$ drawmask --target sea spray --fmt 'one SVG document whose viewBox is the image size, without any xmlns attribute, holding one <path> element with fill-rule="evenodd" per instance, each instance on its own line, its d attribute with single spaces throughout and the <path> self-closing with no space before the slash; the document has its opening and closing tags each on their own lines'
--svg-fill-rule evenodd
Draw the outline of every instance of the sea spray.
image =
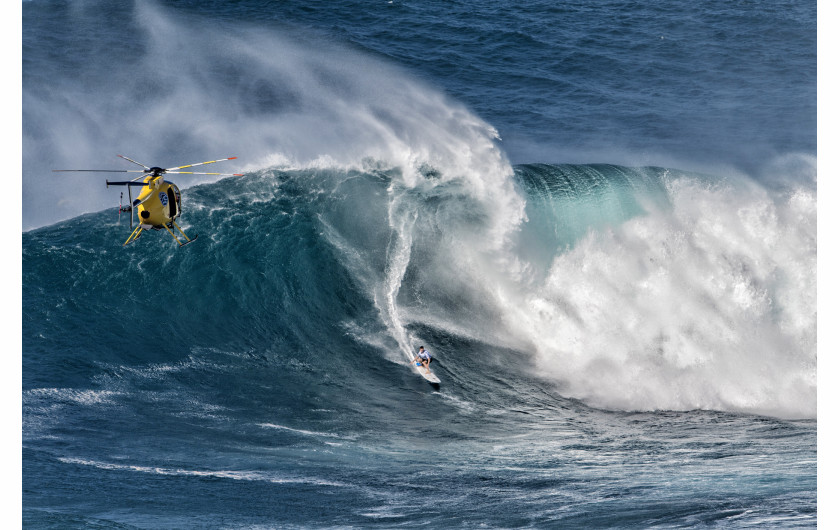
<svg viewBox="0 0 840 530">
<path fill-rule="evenodd" d="M 750 182 L 726 183 L 673 172 L 666 182 L 671 207 L 655 207 L 618 225 L 590 230 L 570 248 L 556 255 L 545 280 L 504 292 L 506 330 L 531 343 L 538 369 L 558 381 L 564 392 L 598 406 L 628 410 L 668 409 L 673 410 L 705 409 L 732 410 L 789 417 L 814 417 L 816 410 L 816 193 L 811 185 L 776 194 Z"/>
<path fill-rule="evenodd" d="M 512 170 L 497 144 L 498 132 L 463 106 L 401 68 L 346 45 L 335 43 L 320 33 L 289 27 L 268 29 L 255 24 L 227 22 L 222 30 L 207 20 L 166 9 L 149 1 L 125 6 L 101 6 L 112 23 L 134 33 L 131 43 L 116 43 L 112 49 L 82 40 L 74 52 L 80 59 L 74 68 L 59 69 L 50 80 L 42 70 L 28 70 L 24 91 L 24 207 L 29 227 L 109 206 L 115 200 L 112 192 L 100 187 L 89 188 L 90 176 L 70 174 L 58 181 L 50 175 L 49 186 L 42 185 L 55 168 L 121 169 L 116 153 L 126 154 L 144 163 L 166 167 L 222 156 L 238 156 L 239 171 L 254 171 L 277 165 L 290 168 L 334 168 L 364 169 L 369 162 L 400 168 L 409 187 L 425 180 L 424 167 L 432 167 L 447 178 L 469 178 L 476 193 L 496 194 L 500 186 L 508 186 Z M 69 9 L 42 23 L 55 25 L 55 32 L 72 25 L 74 30 L 96 34 L 99 21 L 83 9 Z M 178 182 L 184 189 L 207 178 L 184 175 Z M 91 190 L 72 202 L 63 199 L 79 186 Z"/>
<path fill-rule="evenodd" d="M 614 166 L 545 166 L 517 167 L 517 176 L 529 201 L 526 215 L 507 246 L 489 246 L 485 240 L 494 206 L 472 196 L 465 182 L 408 192 L 389 210 L 393 235 L 389 249 L 389 268 L 382 280 L 388 302 L 383 317 L 401 337 L 418 329 L 438 329 L 487 346 L 520 350 L 522 358 L 510 362 L 533 362 L 534 371 L 555 382 L 562 393 L 596 406 L 622 410 L 726 410 L 800 418 L 812 418 L 816 410 L 816 197 L 813 183 L 774 191 L 736 176 L 729 179 L 656 168 L 626 168 Z"/>
</svg>

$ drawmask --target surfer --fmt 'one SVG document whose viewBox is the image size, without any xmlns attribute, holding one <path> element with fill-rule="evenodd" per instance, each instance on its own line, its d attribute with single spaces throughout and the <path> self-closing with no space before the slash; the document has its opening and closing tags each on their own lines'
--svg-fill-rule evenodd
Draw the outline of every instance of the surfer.
<svg viewBox="0 0 840 530">
<path fill-rule="evenodd" d="M 431 355 L 427 352 L 423 346 L 420 346 L 418 354 L 414 357 L 414 362 L 419 363 L 418 366 L 423 365 L 426 369 L 427 373 L 431 373 L 429 365 L 432 361 Z"/>
</svg>

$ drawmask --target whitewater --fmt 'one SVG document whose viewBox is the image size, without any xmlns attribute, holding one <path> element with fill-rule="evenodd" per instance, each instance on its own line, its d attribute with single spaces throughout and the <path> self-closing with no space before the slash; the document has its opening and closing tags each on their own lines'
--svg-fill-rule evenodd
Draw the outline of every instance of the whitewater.
<svg viewBox="0 0 840 530">
<path fill-rule="evenodd" d="M 340 3 L 328 11 L 299 4 L 144 2 L 115 6 L 94 2 L 31 2 L 24 4 L 23 287 L 23 522 L 26 527 L 190 528 L 531 527 L 816 526 L 817 192 L 815 133 L 815 47 L 802 33 L 816 24 L 816 8 L 704 6 L 691 13 L 676 5 L 524 6 L 424 6 L 395 0 L 379 6 Z M 183 193 L 182 226 L 198 240 L 179 250 L 164 232 L 149 232 L 123 249 L 128 224 L 97 175 L 51 173 L 51 168 L 121 168 L 117 152 L 163 168 L 231 155 L 241 177 L 176 179 Z M 405 361 L 421 344 L 431 351 L 441 388 L 430 387 Z M 705 26 L 716 52 L 689 52 L 683 42 L 703 36 Z M 759 48 L 749 37 L 769 28 L 785 30 Z M 783 45 L 792 48 L 782 69 L 771 57 Z"/>
</svg>

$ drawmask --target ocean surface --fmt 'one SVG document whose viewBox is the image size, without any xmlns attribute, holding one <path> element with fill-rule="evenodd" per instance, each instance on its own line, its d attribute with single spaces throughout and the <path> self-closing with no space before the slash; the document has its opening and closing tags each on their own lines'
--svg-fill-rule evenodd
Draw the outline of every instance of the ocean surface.
<svg viewBox="0 0 840 530">
<path fill-rule="evenodd" d="M 31 0 L 23 3 L 22 524 L 27 528 L 782 528 L 817 526 L 817 82 L 817 2 L 763 1 L 655 2 L 435 1 L 313 2 L 211 1 L 128 2 Z M 237 156 L 206 168 L 244 176 L 170 175 L 183 191 L 181 226 L 197 241 L 179 249 L 167 233 L 150 231 L 125 248 L 129 220 L 118 215 L 119 189 L 103 186 L 107 173 L 52 173 L 52 169 L 136 169 L 118 154 L 161 168 Z M 421 344 L 432 353 L 440 386 L 429 385 L 407 362 Z"/>
</svg>

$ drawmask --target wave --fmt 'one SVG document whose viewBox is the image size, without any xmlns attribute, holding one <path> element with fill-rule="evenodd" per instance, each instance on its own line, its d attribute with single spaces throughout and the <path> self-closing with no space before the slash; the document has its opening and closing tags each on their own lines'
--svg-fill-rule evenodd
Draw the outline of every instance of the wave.
<svg viewBox="0 0 840 530">
<path fill-rule="evenodd" d="M 810 183 L 772 191 L 751 182 L 662 169 L 596 165 L 523 165 L 498 173 L 500 187 L 447 166 L 424 166 L 413 171 L 370 161 L 361 169 L 277 167 L 184 190 L 184 226 L 201 236 L 185 250 L 151 232 L 126 249 L 118 247 L 125 228 L 112 223 L 111 212 L 92 214 L 24 234 L 24 362 L 38 363 L 38 369 L 25 370 L 26 384 L 35 388 L 44 369 L 62 374 L 63 386 L 97 376 L 138 386 L 152 384 L 146 371 L 172 365 L 161 377 L 184 388 L 220 384 L 248 394 L 255 377 L 282 377 L 305 387 L 327 373 L 346 373 L 349 378 L 335 381 L 337 395 L 360 387 L 392 385 L 393 371 L 371 368 L 370 355 L 402 372 L 405 356 L 423 343 L 439 358 L 444 384 L 464 386 L 457 399 L 476 399 L 486 388 L 516 393 L 516 381 L 535 377 L 564 395 L 597 407 L 624 410 L 723 410 L 791 417 L 816 416 L 816 190 Z M 152 366 L 139 372 L 123 368 L 130 363 Z"/>
</svg>

